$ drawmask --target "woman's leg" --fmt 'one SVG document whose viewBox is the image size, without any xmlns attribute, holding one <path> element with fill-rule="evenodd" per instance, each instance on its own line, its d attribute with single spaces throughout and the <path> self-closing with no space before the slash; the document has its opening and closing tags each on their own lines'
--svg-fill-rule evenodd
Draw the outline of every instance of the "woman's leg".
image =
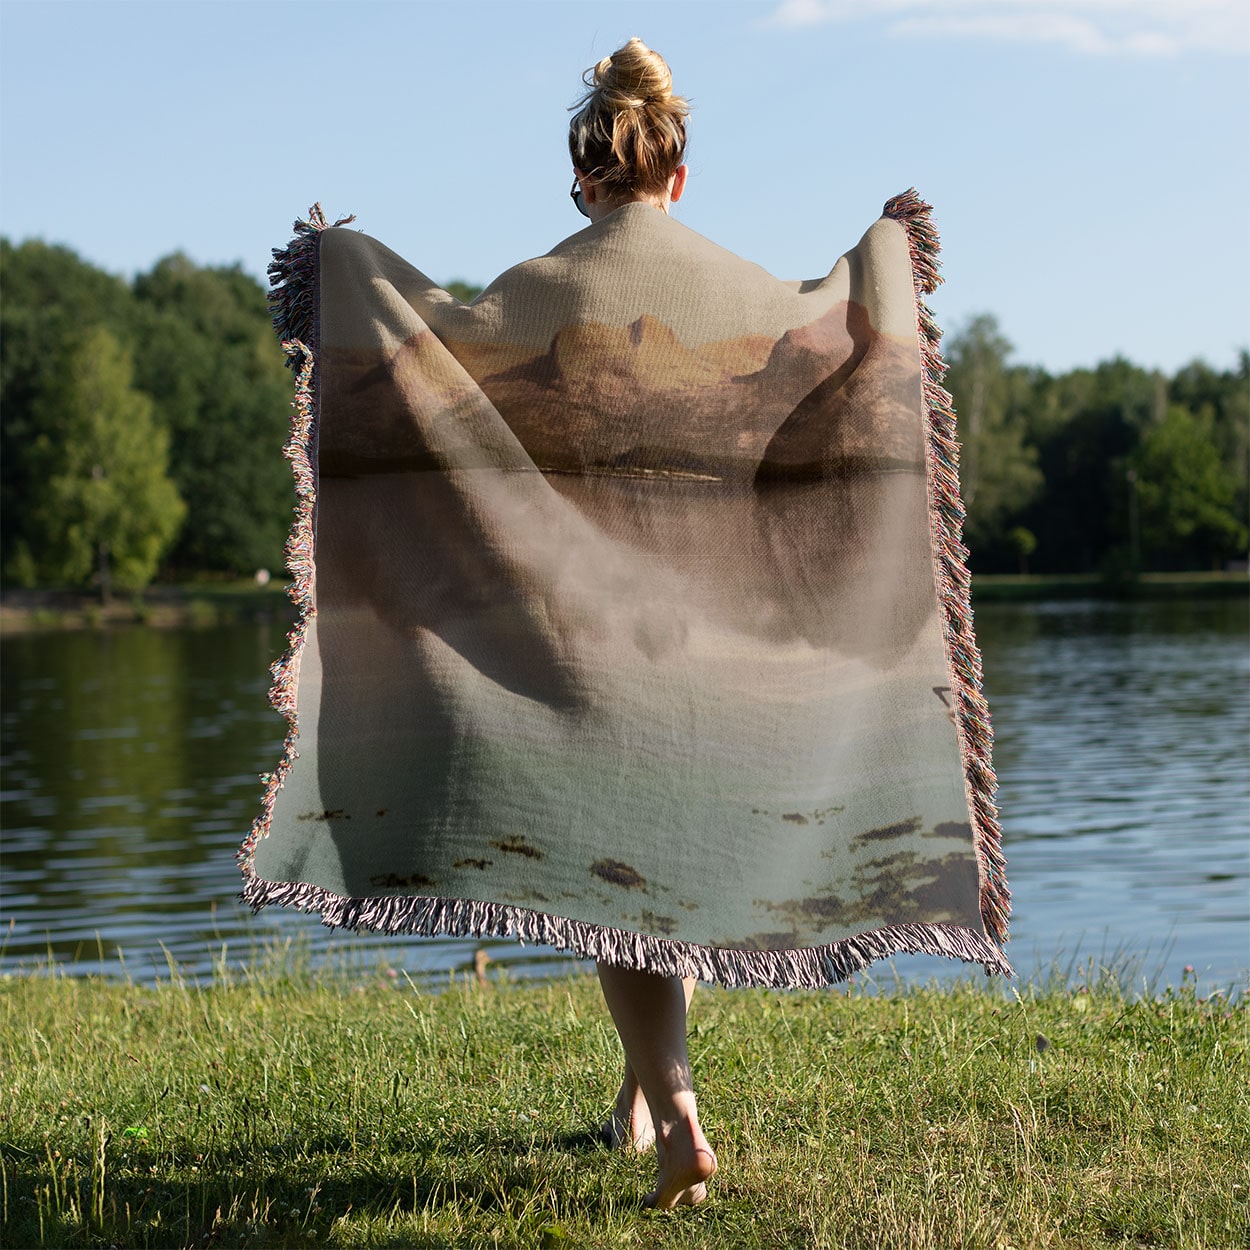
<svg viewBox="0 0 1250 1250">
<path fill-rule="evenodd" d="M 630 1064 L 651 1112 L 659 1169 L 657 1188 L 647 1196 L 646 1204 L 662 1208 L 700 1203 L 706 1196 L 705 1182 L 716 1171 L 716 1159 L 699 1125 L 686 1044 L 686 989 L 681 979 L 624 969 L 600 962 L 598 970 L 604 995 Z"/>
<path fill-rule="evenodd" d="M 630 1148 L 642 1153 L 654 1145 L 655 1135 L 651 1114 L 631 1063 L 626 1056 L 624 1078 L 608 1120 L 601 1130 L 601 1135 L 606 1144 L 613 1148 Z M 695 977 L 683 978 L 684 999 L 687 1012 L 697 983 Z"/>
</svg>

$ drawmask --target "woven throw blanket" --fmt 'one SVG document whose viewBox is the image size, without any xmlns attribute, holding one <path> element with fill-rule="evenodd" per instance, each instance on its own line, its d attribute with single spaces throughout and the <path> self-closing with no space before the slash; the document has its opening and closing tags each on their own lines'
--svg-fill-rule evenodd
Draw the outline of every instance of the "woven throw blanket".
<svg viewBox="0 0 1250 1250">
<path fill-rule="evenodd" d="M 299 378 L 291 443 L 300 505 L 288 552 L 300 614 L 271 695 L 291 723 L 284 756 L 267 780 L 262 811 L 241 851 L 245 902 L 316 910 L 328 925 L 425 934 L 508 935 L 619 964 L 735 985 L 821 986 L 895 951 L 954 956 L 1003 974 L 1008 897 L 993 799 L 990 736 L 968 603 L 952 407 L 939 382 L 938 332 L 919 296 L 935 286 L 937 242 L 925 204 L 908 191 L 821 280 L 783 283 L 644 203 L 629 204 L 502 276 L 465 306 L 384 245 L 313 211 L 272 265 L 274 319 Z"/>
</svg>

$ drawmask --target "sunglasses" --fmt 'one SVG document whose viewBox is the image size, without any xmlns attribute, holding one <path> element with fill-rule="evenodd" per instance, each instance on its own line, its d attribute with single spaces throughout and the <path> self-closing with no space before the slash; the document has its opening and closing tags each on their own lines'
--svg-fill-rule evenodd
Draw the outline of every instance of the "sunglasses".
<svg viewBox="0 0 1250 1250">
<path fill-rule="evenodd" d="M 590 217 L 585 205 L 579 179 L 575 177 L 570 194 L 570 196 L 577 210 L 585 217 Z"/>
</svg>

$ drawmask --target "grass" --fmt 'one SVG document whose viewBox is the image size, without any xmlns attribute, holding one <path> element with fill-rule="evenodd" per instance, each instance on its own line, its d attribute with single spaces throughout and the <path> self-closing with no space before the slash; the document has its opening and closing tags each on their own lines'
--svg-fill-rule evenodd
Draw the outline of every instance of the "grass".
<svg viewBox="0 0 1250 1250">
<path fill-rule="evenodd" d="M 159 584 L 136 596 L 120 594 L 106 609 L 87 591 L 5 589 L 0 604 L 0 635 L 136 625 L 159 627 L 208 626 L 265 616 L 293 619 L 294 609 L 285 597 L 284 584 L 277 578 L 261 588 L 251 579 L 205 579 L 178 584 Z M 979 574 L 974 578 L 973 595 L 975 602 L 1030 601 L 1069 598 L 1180 598 L 1245 597 L 1249 584 L 1246 573 L 1196 572 L 1146 575 L 1126 581 L 1110 582 L 1099 575 L 1021 575 Z"/>
<path fill-rule="evenodd" d="M 1250 1078 L 1247 997 L 1199 999 L 1192 982 L 1134 1001 L 1115 982 L 1026 988 L 1013 997 L 970 981 L 949 989 L 791 993 L 699 989 L 692 1008 L 690 1043 L 705 1125 L 722 1163 L 706 1206 L 666 1214 L 640 1211 L 637 1198 L 650 1186 L 654 1160 L 610 1153 L 591 1139 L 620 1080 L 618 1047 L 594 980 L 454 986 L 435 994 L 383 974 L 347 979 L 277 966 L 190 987 L 176 978 L 155 988 L 48 975 L 0 981 L 2 1189 L 5 1246 L 733 1247 L 1229 1247 L 1250 1245 Z"/>
<path fill-rule="evenodd" d="M 139 594 L 119 593 L 107 607 L 101 605 L 97 597 L 84 591 L 68 589 L 25 590 L 6 587 L 0 606 L 0 635 L 137 625 L 167 628 L 191 626 L 202 627 L 270 616 L 293 619 L 294 609 L 285 595 L 285 583 L 276 579 L 261 587 L 251 578 L 206 580 L 175 584 L 158 584 Z"/>
<path fill-rule="evenodd" d="M 1195 571 L 1179 573 L 1148 573 L 1121 579 L 1109 579 L 1099 574 L 975 574 L 972 590 L 974 603 L 1013 601 L 1036 601 L 1062 599 L 1178 599 L 1245 598 L 1250 587 L 1246 572 L 1210 571 Z"/>
</svg>

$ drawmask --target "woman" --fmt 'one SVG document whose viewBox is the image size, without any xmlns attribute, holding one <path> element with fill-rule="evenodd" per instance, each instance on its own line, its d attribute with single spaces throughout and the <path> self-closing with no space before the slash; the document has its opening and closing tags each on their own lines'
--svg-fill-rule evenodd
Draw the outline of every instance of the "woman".
<svg viewBox="0 0 1250 1250">
<path fill-rule="evenodd" d="M 618 967 L 600 960 L 597 966 L 602 988 L 626 1053 L 625 1077 L 604 1134 L 608 1143 L 643 1150 L 655 1143 L 660 1177 L 646 1204 L 664 1208 L 701 1202 L 706 1196 L 706 1183 L 718 1165 L 700 1126 L 687 1052 L 686 1016 L 696 979 L 668 977 Z M 671 74 L 664 59 L 636 37 L 588 71 L 588 90 L 570 125 L 569 144 L 576 179 L 573 195 L 579 209 L 595 224 L 627 203 L 646 203 L 667 214 L 672 203 L 679 201 L 685 188 L 686 100 L 673 94 Z"/>
<path fill-rule="evenodd" d="M 301 374 L 291 454 L 301 499 L 289 552 L 302 614 L 272 692 L 292 731 L 242 855 L 245 901 L 315 909 L 327 925 L 388 931 L 521 937 L 593 958 L 626 1055 L 625 1076 L 604 1135 L 615 1146 L 656 1149 L 660 1173 L 647 1203 L 663 1208 L 702 1202 L 717 1159 L 700 1127 L 686 1046 L 685 1015 L 697 978 L 731 985 L 825 986 L 894 951 L 929 952 L 1011 971 L 992 940 L 1004 938 L 1007 898 L 997 840 L 988 732 L 958 533 L 952 416 L 937 382 L 936 331 L 917 317 L 914 286 L 931 287 L 936 239 L 913 192 L 899 197 L 824 279 L 784 284 L 667 217 L 684 187 L 685 110 L 661 57 L 634 40 L 598 64 L 569 130 L 576 202 L 592 223 L 542 257 L 515 266 L 466 306 L 377 241 L 313 218 L 273 265 L 275 321 Z"/>
</svg>

